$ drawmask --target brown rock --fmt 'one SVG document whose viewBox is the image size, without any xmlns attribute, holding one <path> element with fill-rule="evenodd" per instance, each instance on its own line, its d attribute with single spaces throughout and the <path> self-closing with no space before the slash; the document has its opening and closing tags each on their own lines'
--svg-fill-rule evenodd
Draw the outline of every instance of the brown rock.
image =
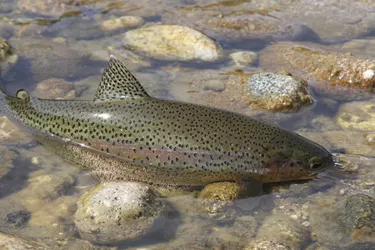
<svg viewBox="0 0 375 250">
<path fill-rule="evenodd" d="M 375 86 L 375 60 L 354 56 L 349 53 L 344 54 L 328 51 L 326 47 L 312 47 L 311 45 L 290 43 L 278 43 L 269 47 L 262 52 L 260 59 L 262 67 L 276 67 L 288 70 L 304 72 L 314 77 L 318 80 L 330 82 L 331 84 L 338 85 L 346 85 L 352 87 L 359 87 L 372 90 Z"/>
</svg>

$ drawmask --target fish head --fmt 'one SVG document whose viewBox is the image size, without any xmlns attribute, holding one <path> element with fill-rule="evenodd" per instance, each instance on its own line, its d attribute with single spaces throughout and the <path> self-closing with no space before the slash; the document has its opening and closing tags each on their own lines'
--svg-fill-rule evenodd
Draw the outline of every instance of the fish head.
<svg viewBox="0 0 375 250">
<path fill-rule="evenodd" d="M 265 163 L 263 174 L 259 181 L 266 182 L 279 182 L 295 180 L 306 180 L 315 178 L 319 173 L 335 165 L 332 154 L 323 147 L 316 143 L 302 137 L 299 138 L 293 138 L 294 142 L 296 146 L 292 147 L 285 147 L 275 150 L 268 155 L 268 159 Z"/>
</svg>

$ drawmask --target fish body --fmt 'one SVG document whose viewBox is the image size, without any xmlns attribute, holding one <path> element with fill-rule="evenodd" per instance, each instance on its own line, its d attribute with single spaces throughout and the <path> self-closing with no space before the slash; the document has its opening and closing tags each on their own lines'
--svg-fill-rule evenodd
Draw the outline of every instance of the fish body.
<svg viewBox="0 0 375 250">
<path fill-rule="evenodd" d="M 43 100 L 29 95 L 24 90 L 18 91 L 16 98 L 0 93 L 0 99 L 7 114 L 28 128 L 35 136 L 38 141 L 66 160 L 92 172 L 102 180 L 129 180 L 161 185 L 194 186 L 223 181 L 253 180 L 263 182 L 276 182 L 311 178 L 315 175 L 333 164 L 332 155 L 321 146 L 297 134 L 240 114 L 204 106 L 150 97 L 136 79 L 117 58 L 111 56 L 94 99 L 86 101 L 76 100 Z"/>
</svg>

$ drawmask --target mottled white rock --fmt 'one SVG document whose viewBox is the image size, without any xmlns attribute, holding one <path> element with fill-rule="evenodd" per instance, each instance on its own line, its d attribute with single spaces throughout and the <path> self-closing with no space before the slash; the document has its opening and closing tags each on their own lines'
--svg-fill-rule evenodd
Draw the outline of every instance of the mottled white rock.
<svg viewBox="0 0 375 250">
<path fill-rule="evenodd" d="M 307 82 L 302 79 L 285 74 L 266 72 L 268 73 L 258 73 L 250 76 L 244 86 L 244 91 L 247 97 L 247 101 L 251 104 L 260 106 L 272 110 L 295 110 L 300 108 L 304 105 L 312 104 L 312 98 L 308 92 L 307 86 Z"/>
<path fill-rule="evenodd" d="M 102 243 L 111 243 L 115 242 L 135 239 L 143 235 L 150 233 L 159 228 L 163 225 L 163 215 L 166 211 L 167 206 L 162 202 L 154 191 L 144 184 L 132 182 L 109 182 L 100 184 L 91 190 L 82 195 L 78 203 L 78 208 L 75 214 L 75 223 L 79 231 L 82 238 L 95 242 Z"/>
</svg>

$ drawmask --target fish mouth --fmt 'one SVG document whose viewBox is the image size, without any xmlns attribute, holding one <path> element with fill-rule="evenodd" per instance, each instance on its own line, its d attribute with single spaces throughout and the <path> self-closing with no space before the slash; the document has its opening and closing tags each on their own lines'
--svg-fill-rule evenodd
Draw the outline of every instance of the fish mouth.
<svg viewBox="0 0 375 250">
<path fill-rule="evenodd" d="M 311 172 L 308 176 L 312 178 L 316 177 L 317 176 L 319 172 Z"/>
</svg>

